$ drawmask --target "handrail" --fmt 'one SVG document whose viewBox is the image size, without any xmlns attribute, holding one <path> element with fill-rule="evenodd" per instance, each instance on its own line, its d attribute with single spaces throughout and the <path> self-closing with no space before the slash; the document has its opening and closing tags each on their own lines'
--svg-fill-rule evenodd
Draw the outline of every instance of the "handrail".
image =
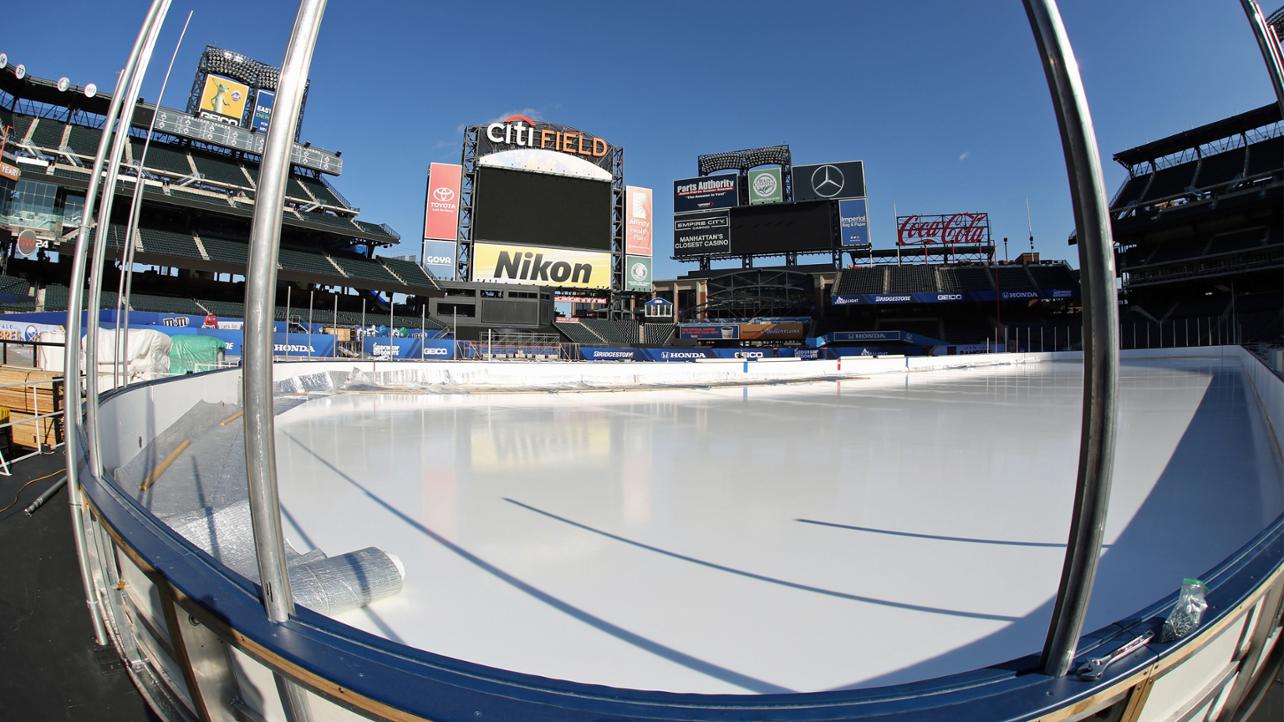
<svg viewBox="0 0 1284 722">
<path fill-rule="evenodd" d="M 1059 677 L 1069 672 L 1091 599 L 1109 504 L 1114 451 L 1119 358 L 1118 341 L 1118 310 L 1109 208 L 1093 124 L 1078 67 L 1055 0 L 1025 0 L 1026 11 L 1038 45 L 1058 121 L 1071 189 L 1081 270 L 1081 299 L 1084 330 L 1082 341 L 1084 376 L 1079 461 L 1070 532 L 1056 601 L 1042 657 L 1044 672 Z"/>
</svg>

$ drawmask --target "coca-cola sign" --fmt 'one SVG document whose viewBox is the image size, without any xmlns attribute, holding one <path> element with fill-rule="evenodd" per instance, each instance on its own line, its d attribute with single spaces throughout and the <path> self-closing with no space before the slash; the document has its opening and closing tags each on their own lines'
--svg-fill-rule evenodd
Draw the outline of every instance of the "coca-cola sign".
<svg viewBox="0 0 1284 722">
<path fill-rule="evenodd" d="M 922 245 L 931 244 L 954 245 L 990 245 L 990 227 L 987 213 L 955 213 L 948 214 L 897 216 L 898 245 Z"/>
</svg>

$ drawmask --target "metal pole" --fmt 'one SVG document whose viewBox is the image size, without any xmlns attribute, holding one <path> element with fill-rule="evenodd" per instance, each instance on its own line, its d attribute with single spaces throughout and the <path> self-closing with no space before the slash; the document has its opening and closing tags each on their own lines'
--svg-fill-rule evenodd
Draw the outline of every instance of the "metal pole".
<svg viewBox="0 0 1284 722">
<path fill-rule="evenodd" d="M 360 357 L 364 359 L 364 339 L 366 331 L 366 300 L 364 296 L 362 296 L 361 327 L 360 325 L 361 333 L 361 348 Z"/>
<path fill-rule="evenodd" d="M 1279 41 L 1273 29 L 1268 25 L 1256 0 L 1241 0 L 1241 4 L 1247 16 L 1265 63 L 1282 116 L 1284 113 L 1284 55 L 1281 51 Z"/>
<path fill-rule="evenodd" d="M 280 623 L 287 621 L 295 610 L 287 569 L 277 482 L 272 391 L 274 307 L 284 194 L 289 172 L 289 161 L 313 51 L 326 4 L 325 0 L 301 0 L 278 80 L 276 103 L 261 159 L 246 275 L 245 324 L 243 356 L 244 438 L 253 533 L 263 602 L 269 621 Z M 291 720 L 309 720 L 306 696 L 300 688 L 276 674 L 277 685 L 286 715 Z"/>
<path fill-rule="evenodd" d="M 98 423 L 99 410 L 97 361 L 98 339 L 100 331 L 99 316 L 101 308 L 102 277 L 110 223 L 121 159 L 129 138 L 129 131 L 138 99 L 138 94 L 171 0 L 159 0 L 162 4 L 158 19 L 149 28 L 136 64 L 128 80 L 121 106 L 119 122 L 106 165 L 106 177 L 97 216 L 97 226 L 92 247 L 92 259 L 88 267 L 89 290 L 87 300 L 85 351 L 86 365 L 92 369 L 86 376 L 85 428 L 87 433 L 90 469 L 96 475 L 102 474 L 100 429 Z"/>
<path fill-rule="evenodd" d="M 312 333 L 313 309 L 314 289 L 310 289 L 309 292 L 308 319 L 307 336 L 309 348 L 309 357 L 312 357 Z"/>
<path fill-rule="evenodd" d="M 143 170 L 153 136 L 158 113 L 154 112 L 145 138 L 140 157 L 136 159 L 137 175 L 122 253 L 116 310 L 116 350 L 113 367 L 115 373 L 117 363 L 121 365 L 120 378 L 114 377 L 114 385 L 119 386 L 121 379 L 128 381 L 123 367 L 129 323 L 129 296 L 132 291 L 132 272 L 136 248 L 132 240 L 138 228 L 144 185 Z M 173 68 L 194 11 L 189 10 L 169 61 L 159 92 L 156 107 L 161 107 Z M 125 337 L 120 333 L 123 326 Z"/>
<path fill-rule="evenodd" d="M 390 359 L 400 356 L 393 339 L 394 333 L 394 316 L 395 302 L 391 290 L 389 293 L 389 337 Z"/>
<path fill-rule="evenodd" d="M 336 337 L 335 357 L 339 357 L 337 342 L 338 333 L 337 335 L 338 327 L 337 321 L 338 303 L 338 296 L 337 292 L 334 296 L 334 306 L 332 326 L 332 332 Z"/>
<path fill-rule="evenodd" d="M 96 642 L 100 647 L 108 642 L 93 583 L 83 525 L 83 509 L 79 479 L 80 439 L 82 400 L 80 381 L 82 370 L 79 349 L 83 315 L 84 289 L 89 248 L 90 223 L 115 122 L 119 118 L 125 95 L 124 89 L 135 73 L 147 39 L 161 23 L 169 0 L 154 0 L 145 17 L 112 96 L 85 195 L 85 203 L 75 245 L 69 289 L 64 360 L 64 424 L 69 503 L 77 559 Z"/>
<path fill-rule="evenodd" d="M 288 358 L 290 354 L 290 323 L 291 293 L 292 285 L 287 283 L 286 301 L 284 318 L 285 328 L 285 334 L 284 355 Z M 278 242 L 279 244 L 279 235 Z"/>
<path fill-rule="evenodd" d="M 424 351 L 426 343 L 426 305 L 421 305 L 421 332 L 420 336 L 421 342 L 420 353 L 419 357 L 421 360 L 424 356 Z"/>
<path fill-rule="evenodd" d="M 1094 585 L 1109 502 L 1115 438 L 1118 366 L 1118 312 L 1110 218 L 1095 134 L 1079 70 L 1055 0 L 1025 0 L 1025 6 L 1038 46 L 1057 117 L 1071 188 L 1079 250 L 1084 320 L 1083 347 L 1084 370 L 1081 436 L 1075 502 L 1059 589 L 1042 656 L 1043 671 L 1049 675 L 1064 676 L 1072 664 Z"/>
</svg>

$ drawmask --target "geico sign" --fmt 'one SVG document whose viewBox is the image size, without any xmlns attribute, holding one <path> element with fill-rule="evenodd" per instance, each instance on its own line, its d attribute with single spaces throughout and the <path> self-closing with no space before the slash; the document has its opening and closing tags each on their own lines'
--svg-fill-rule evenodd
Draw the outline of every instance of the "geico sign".
<svg viewBox="0 0 1284 722">
<path fill-rule="evenodd" d="M 474 245 L 472 265 L 473 280 L 566 287 L 607 289 L 610 284 L 610 253 L 513 245 L 478 243 Z"/>
<path fill-rule="evenodd" d="M 449 356 L 449 349 L 437 347 L 426 347 L 422 349 L 422 356 Z"/>
<path fill-rule="evenodd" d="M 605 140 L 573 130 L 560 130 L 549 127 L 542 127 L 526 116 L 512 116 L 503 121 L 492 123 L 486 127 L 486 136 L 492 143 L 556 151 L 593 158 L 600 158 L 606 155 L 610 147 Z"/>
</svg>

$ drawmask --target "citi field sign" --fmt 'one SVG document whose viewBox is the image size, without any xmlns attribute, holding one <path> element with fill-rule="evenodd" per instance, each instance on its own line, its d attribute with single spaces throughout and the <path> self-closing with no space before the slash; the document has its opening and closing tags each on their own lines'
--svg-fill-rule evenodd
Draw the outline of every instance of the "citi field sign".
<svg viewBox="0 0 1284 722">
<path fill-rule="evenodd" d="M 524 115 L 514 115 L 501 121 L 488 124 L 484 129 L 485 138 L 493 145 L 509 148 L 527 148 L 554 151 L 580 156 L 595 162 L 606 157 L 611 149 L 611 145 L 603 139 L 571 128 L 536 121 Z"/>
</svg>

